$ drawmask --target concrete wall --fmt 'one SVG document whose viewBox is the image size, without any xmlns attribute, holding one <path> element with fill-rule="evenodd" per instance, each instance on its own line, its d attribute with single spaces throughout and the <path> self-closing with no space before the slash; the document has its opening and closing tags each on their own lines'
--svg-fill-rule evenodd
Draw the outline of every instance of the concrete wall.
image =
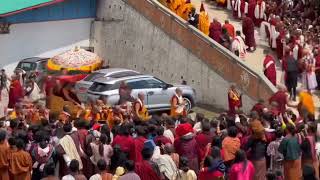
<svg viewBox="0 0 320 180">
<path fill-rule="evenodd" d="M 234 56 L 225 54 L 226 50 L 212 41 L 197 30 L 189 26 L 183 20 L 167 11 L 155 1 L 141 0 L 98 0 L 97 18 L 101 20 L 94 23 L 92 44 L 95 48 L 95 51 L 106 60 L 114 67 L 124 67 L 134 69 L 144 73 L 150 73 L 170 83 L 179 83 L 184 80 L 196 89 L 199 103 L 211 104 L 221 108 L 227 108 L 227 91 L 231 82 L 235 82 L 243 91 L 244 110 L 249 110 L 252 106 L 257 98 L 266 97 L 272 93 L 268 85 L 264 84 L 260 86 L 261 82 L 260 77 L 251 72 L 237 60 L 234 60 Z"/>
<path fill-rule="evenodd" d="M 42 57 L 51 57 L 57 54 L 78 46 L 89 46 L 90 32 L 91 27 L 93 19 L 78 19 L 74 20 L 54 21 L 45 22 L 29 23 L 14 24 L 10 26 L 10 34 L 0 34 L 0 67 L 3 67 L 10 71 L 16 66 L 18 61 L 25 58 L 37 56 Z"/>
</svg>

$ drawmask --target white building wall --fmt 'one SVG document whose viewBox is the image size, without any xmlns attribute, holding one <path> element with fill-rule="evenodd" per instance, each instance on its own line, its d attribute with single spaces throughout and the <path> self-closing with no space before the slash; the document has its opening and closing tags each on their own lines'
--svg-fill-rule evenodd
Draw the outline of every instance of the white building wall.
<svg viewBox="0 0 320 180">
<path fill-rule="evenodd" d="M 51 57 L 59 53 L 63 52 L 72 48 L 76 46 L 89 46 L 90 33 L 92 19 L 78 19 L 72 20 L 54 21 L 44 22 L 30 23 L 14 24 L 10 26 L 10 34 L 0 34 L 0 68 L 4 68 L 10 73 L 14 69 L 18 62 L 20 60 L 25 58 L 38 56 L 39 57 Z"/>
</svg>

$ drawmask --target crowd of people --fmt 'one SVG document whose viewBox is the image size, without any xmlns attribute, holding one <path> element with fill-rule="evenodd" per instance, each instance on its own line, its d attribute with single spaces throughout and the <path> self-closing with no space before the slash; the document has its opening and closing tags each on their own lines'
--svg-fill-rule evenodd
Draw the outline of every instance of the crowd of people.
<svg viewBox="0 0 320 180">
<path fill-rule="evenodd" d="M 13 99 L 7 104 L 14 108 L 8 109 L 8 113 L 0 122 L 0 179 L 7 180 L 37 180 L 41 179 L 48 180 L 60 179 L 65 180 L 83 179 L 98 180 L 166 180 L 221 180 L 225 179 L 236 180 L 268 180 L 285 179 L 292 180 L 299 179 L 311 180 L 319 178 L 319 144 L 316 139 L 320 135 L 317 129 L 318 125 L 315 120 L 315 109 L 310 92 L 303 90 L 299 91 L 299 104 L 290 104 L 288 95 L 284 86 L 271 97 L 269 102 L 258 101 L 247 116 L 241 111 L 242 97 L 234 85 L 230 87 L 227 94 L 229 106 L 228 110 L 217 118 L 210 120 L 200 113 L 193 118 L 188 113 L 182 95 L 182 90 L 177 88 L 170 101 L 171 109 L 168 114 L 156 115 L 149 115 L 144 103 L 144 94 L 140 93 L 137 98 L 131 97 L 131 89 L 124 83 L 120 84 L 119 93 L 120 97 L 118 105 L 109 105 L 106 99 L 102 97 L 98 99 L 79 106 L 77 100 L 70 101 L 76 106 L 64 105 L 59 113 L 53 112 L 42 97 L 35 98 L 34 94 L 40 89 L 40 93 L 46 89 L 64 87 L 57 85 L 53 87 L 46 83 L 41 88 L 33 81 L 32 77 L 22 78 L 19 72 L 9 79 L 3 70 L 0 81 L 10 81 L 10 87 L 6 87 L 7 83 L 3 83 L 1 94 L 8 90 L 10 94 L 18 92 L 19 97 Z M 298 108 L 299 114 L 295 114 L 286 107 Z M 21 87 L 16 91 L 15 86 Z M 43 97 L 50 98 L 51 94 Z"/>
<path fill-rule="evenodd" d="M 319 88 L 320 82 L 320 68 L 319 37 L 320 29 L 318 13 L 319 15 L 319 6 L 315 0 L 290 0 L 286 1 L 266 0 L 217 0 L 216 3 L 218 7 L 231 10 L 234 18 L 242 21 L 242 30 L 235 30 L 234 26 L 227 19 L 223 25 L 214 17 L 210 24 L 209 16 L 204 7 L 202 2 L 199 15 L 190 0 L 158 0 L 164 5 L 204 33 L 234 53 L 243 60 L 245 60 L 247 52 L 251 52 L 255 51 L 257 44 L 257 33 L 254 29 L 259 27 L 260 41 L 267 41 L 271 49 L 264 52 L 267 55 L 263 61 L 263 72 L 275 87 L 278 82 L 285 85 L 290 92 L 293 100 L 296 100 L 296 90 L 299 80 L 303 87 L 308 89 L 311 92 Z M 277 79 L 276 66 L 277 62 L 282 65 L 283 75 Z"/>
</svg>

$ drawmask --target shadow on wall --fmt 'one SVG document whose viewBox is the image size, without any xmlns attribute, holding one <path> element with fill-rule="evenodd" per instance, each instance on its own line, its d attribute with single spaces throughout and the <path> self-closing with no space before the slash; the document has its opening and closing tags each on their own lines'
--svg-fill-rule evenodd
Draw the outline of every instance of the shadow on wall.
<svg viewBox="0 0 320 180">
<path fill-rule="evenodd" d="M 0 67 L 5 67 L 8 71 L 12 70 L 15 66 L 18 61 L 22 59 L 35 56 L 46 57 L 50 57 L 57 54 L 69 49 L 75 46 L 89 46 L 90 32 L 91 27 L 92 19 L 79 19 L 75 20 L 55 21 L 32 23 L 14 24 L 10 26 L 10 34 L 4 34 L 0 35 Z"/>
</svg>

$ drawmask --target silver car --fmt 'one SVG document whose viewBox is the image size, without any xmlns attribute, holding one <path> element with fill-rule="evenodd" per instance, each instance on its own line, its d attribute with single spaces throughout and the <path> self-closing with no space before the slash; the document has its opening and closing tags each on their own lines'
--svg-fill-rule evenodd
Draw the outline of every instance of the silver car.
<svg viewBox="0 0 320 180">
<path fill-rule="evenodd" d="M 189 111 L 196 103 L 196 96 L 195 91 L 192 87 L 184 85 L 173 85 L 166 83 L 159 79 L 153 76 L 149 75 L 137 75 L 135 76 L 130 76 L 118 78 L 108 78 L 104 77 L 95 79 L 93 84 L 88 90 L 88 96 L 90 100 L 95 100 L 101 97 L 106 97 L 109 104 L 114 105 L 118 103 L 119 99 L 119 87 L 121 82 L 125 82 L 132 90 L 132 94 L 131 95 L 135 98 L 137 98 L 138 93 L 143 92 L 145 95 L 145 104 L 150 112 L 155 111 L 170 110 L 170 101 L 175 92 L 176 88 L 180 88 L 183 92 L 183 96 L 187 104 L 187 110 Z"/>
<path fill-rule="evenodd" d="M 139 72 L 127 69 L 119 68 L 110 68 L 108 69 L 102 69 L 95 71 L 94 72 L 90 74 L 82 80 L 77 82 L 75 86 L 75 91 L 76 89 L 78 99 L 82 102 L 86 102 L 87 100 L 87 92 L 88 88 L 92 85 L 94 80 L 98 78 L 104 77 L 109 78 L 119 78 L 129 76 L 133 76 L 141 74 Z"/>
</svg>

